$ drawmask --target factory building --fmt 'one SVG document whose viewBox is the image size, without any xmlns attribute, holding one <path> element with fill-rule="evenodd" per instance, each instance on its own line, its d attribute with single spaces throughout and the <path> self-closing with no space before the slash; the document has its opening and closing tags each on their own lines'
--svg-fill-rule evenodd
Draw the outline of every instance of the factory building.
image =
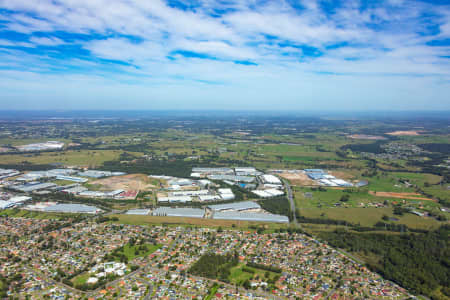
<svg viewBox="0 0 450 300">
<path fill-rule="evenodd" d="M 182 191 L 172 192 L 171 195 L 174 196 L 194 196 L 194 197 L 202 195 L 207 195 L 211 193 L 207 190 L 197 190 L 195 191 Z"/>
<path fill-rule="evenodd" d="M 201 218 L 203 218 L 205 212 L 204 209 L 192 208 L 174 208 L 164 207 L 160 207 L 156 209 L 152 212 L 153 217 L 154 216 L 161 216 L 180 217 Z"/>
<path fill-rule="evenodd" d="M 212 205 L 208 205 L 208 209 L 209 208 L 214 211 L 237 211 L 256 210 L 261 209 L 261 207 L 258 203 L 251 201 L 246 201 L 242 202 L 238 202 L 222 204 Z"/>
<path fill-rule="evenodd" d="M 126 214 L 131 215 L 148 215 L 152 212 L 151 211 L 150 209 L 131 209 L 126 212 Z"/>
<path fill-rule="evenodd" d="M 90 206 L 82 204 L 54 204 L 56 205 L 49 206 L 44 208 L 43 211 L 48 212 L 53 212 L 72 213 L 79 213 L 96 214 L 102 212 L 102 210 L 94 206 Z"/>
<path fill-rule="evenodd" d="M 179 203 L 177 202 L 181 203 L 190 202 L 192 201 L 192 197 L 190 196 L 170 196 L 168 197 L 160 197 L 158 198 L 158 202 Z"/>
<path fill-rule="evenodd" d="M 231 212 L 215 212 L 213 218 L 214 219 L 230 220 L 251 221 L 269 222 L 284 223 L 289 223 L 289 219 L 285 216 L 272 214 L 256 213 Z"/>
<path fill-rule="evenodd" d="M 277 177 L 273 175 L 267 174 L 263 175 L 262 175 L 259 177 L 262 183 L 265 184 L 282 185 L 282 184 L 281 180 Z"/>
<path fill-rule="evenodd" d="M 210 175 L 217 174 L 215 175 L 223 174 L 221 175 L 230 174 L 234 174 L 234 173 L 233 169 L 229 168 L 220 168 L 198 167 L 194 167 L 196 168 L 192 168 L 192 173 L 198 173 L 202 175 Z"/>
<path fill-rule="evenodd" d="M 254 190 L 251 192 L 257 195 L 262 198 L 267 198 L 280 196 L 284 195 L 284 192 L 277 189 L 269 189 L 265 190 Z"/>
</svg>

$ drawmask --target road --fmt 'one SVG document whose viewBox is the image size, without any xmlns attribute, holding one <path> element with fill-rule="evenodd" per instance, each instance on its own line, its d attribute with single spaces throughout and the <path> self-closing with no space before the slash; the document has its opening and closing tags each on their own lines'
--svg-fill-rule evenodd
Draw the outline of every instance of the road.
<svg viewBox="0 0 450 300">
<path fill-rule="evenodd" d="M 286 191 L 288 199 L 290 204 L 290 208 L 293 215 L 293 219 L 292 224 L 293 222 L 296 227 L 298 224 L 296 216 L 296 212 L 295 203 L 293 197 L 293 193 L 290 185 L 288 181 L 284 179 L 283 178 L 283 182 L 286 188 Z"/>
<path fill-rule="evenodd" d="M 342 278 L 340 276 L 337 280 L 337 283 L 335 287 L 330 290 L 327 294 L 325 298 L 326 300 L 329 299 L 330 299 L 330 298 L 333 294 L 340 286 L 340 282 Z"/>
</svg>

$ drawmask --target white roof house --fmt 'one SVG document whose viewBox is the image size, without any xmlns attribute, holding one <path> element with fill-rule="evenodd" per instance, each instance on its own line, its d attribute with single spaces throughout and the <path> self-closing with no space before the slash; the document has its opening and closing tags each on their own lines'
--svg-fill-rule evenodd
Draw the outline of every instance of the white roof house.
<svg viewBox="0 0 450 300">
<path fill-rule="evenodd" d="M 98 278 L 96 277 L 90 277 L 89 279 L 88 277 L 87 284 L 94 284 L 98 282 Z"/>
</svg>

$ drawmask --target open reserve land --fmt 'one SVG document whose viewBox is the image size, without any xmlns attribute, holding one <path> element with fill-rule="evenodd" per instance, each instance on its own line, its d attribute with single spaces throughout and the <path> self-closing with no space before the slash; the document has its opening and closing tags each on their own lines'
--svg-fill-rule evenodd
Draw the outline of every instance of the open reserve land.
<svg viewBox="0 0 450 300">
<path fill-rule="evenodd" d="M 10 165 L 17 164 L 21 164 L 25 162 L 32 164 L 60 164 L 64 166 L 96 167 L 100 166 L 106 161 L 117 160 L 124 151 L 118 150 L 66 150 L 68 151 L 35 153 L 15 154 L 5 154 L 0 156 L 1 164 Z"/>
<path fill-rule="evenodd" d="M 177 217 L 160 216 L 126 215 L 111 215 L 111 217 L 117 217 L 119 221 L 114 221 L 119 223 L 133 225 L 137 225 L 154 224 L 159 225 L 163 224 L 170 225 L 180 225 L 185 224 L 195 226 L 207 226 L 229 228 L 241 228 L 258 227 L 262 227 L 268 229 L 285 228 L 289 225 L 277 224 L 273 223 L 255 222 L 243 221 L 229 220 L 225 220 L 205 219 L 199 218 Z"/>
<path fill-rule="evenodd" d="M 394 218 L 398 220 L 394 224 L 402 224 L 414 229 L 434 230 L 443 224 L 433 218 L 427 218 L 421 217 L 411 214 L 405 214 L 401 216 L 393 214 L 393 210 L 390 206 L 384 208 L 330 208 L 326 209 L 316 208 L 311 208 L 299 209 L 300 215 L 307 218 L 324 219 L 324 220 L 328 219 L 341 221 L 345 221 L 365 227 L 371 227 L 382 220 L 383 216 L 386 216 L 390 218 Z"/>
</svg>

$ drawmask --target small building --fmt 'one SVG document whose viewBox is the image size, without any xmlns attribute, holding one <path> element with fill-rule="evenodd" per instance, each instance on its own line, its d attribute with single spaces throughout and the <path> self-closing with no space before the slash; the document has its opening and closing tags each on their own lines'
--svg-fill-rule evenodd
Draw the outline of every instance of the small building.
<svg viewBox="0 0 450 300">
<path fill-rule="evenodd" d="M 89 279 L 88 277 L 87 284 L 96 284 L 98 282 L 98 278 L 96 277 L 90 277 Z"/>
</svg>

